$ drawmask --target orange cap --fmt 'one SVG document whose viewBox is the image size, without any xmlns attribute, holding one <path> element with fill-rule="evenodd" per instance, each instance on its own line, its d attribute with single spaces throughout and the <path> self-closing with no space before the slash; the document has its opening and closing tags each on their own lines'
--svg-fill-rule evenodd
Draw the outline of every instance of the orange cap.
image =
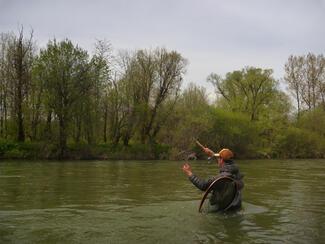
<svg viewBox="0 0 325 244">
<path fill-rule="evenodd" d="M 214 154 L 216 155 L 214 156 L 219 157 L 225 160 L 229 160 L 230 159 L 234 157 L 232 156 L 234 156 L 232 151 L 228 149 L 224 148 L 225 149 L 220 150 L 219 153 Z"/>
</svg>

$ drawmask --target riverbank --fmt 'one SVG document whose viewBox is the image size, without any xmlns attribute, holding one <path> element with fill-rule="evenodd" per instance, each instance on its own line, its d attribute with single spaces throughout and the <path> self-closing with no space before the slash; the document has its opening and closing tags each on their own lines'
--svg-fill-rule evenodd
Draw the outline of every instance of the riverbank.
<svg viewBox="0 0 325 244">
<path fill-rule="evenodd" d="M 77 160 L 85 160 L 98 159 L 96 160 L 118 159 L 129 160 L 134 159 L 138 160 L 161 159 L 168 159 L 169 155 L 168 153 L 170 149 L 168 146 L 156 144 L 151 146 L 140 144 L 133 144 L 128 146 L 107 144 L 87 145 L 89 144 L 68 144 L 65 154 L 64 159 Z M 47 143 L 30 143 L 2 142 L 0 145 L 0 159 L 27 159 L 31 160 L 38 159 L 60 159 L 58 147 L 55 145 Z"/>
<path fill-rule="evenodd" d="M 61 159 L 76 160 L 188 160 L 190 155 L 192 159 L 206 159 L 206 155 L 203 154 L 200 149 L 195 147 L 191 150 L 183 152 L 170 146 L 158 144 L 150 145 L 140 144 L 130 144 L 129 146 L 108 144 L 97 144 L 93 145 L 85 144 L 68 144 L 67 147 L 64 158 Z M 54 144 L 41 142 L 42 143 L 36 143 L 26 142 L 22 143 L 12 142 L 4 142 L 3 140 L 0 144 L 0 159 L 20 159 L 35 160 L 39 159 L 48 160 L 55 160 L 60 158 L 58 147 Z M 286 159 L 290 157 L 282 157 L 275 154 L 273 155 L 258 151 L 239 154 L 241 155 L 236 155 L 236 159 L 272 159 L 281 158 Z M 299 155 L 289 158 L 324 158 L 324 155 L 316 154 L 312 157 L 309 155 L 304 156 Z"/>
</svg>

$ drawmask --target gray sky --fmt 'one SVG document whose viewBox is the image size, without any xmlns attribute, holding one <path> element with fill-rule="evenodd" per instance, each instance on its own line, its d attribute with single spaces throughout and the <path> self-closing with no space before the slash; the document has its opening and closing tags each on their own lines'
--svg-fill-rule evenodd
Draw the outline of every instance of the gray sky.
<svg viewBox="0 0 325 244">
<path fill-rule="evenodd" d="M 196 0 L 87 0 L 0 0 L 0 32 L 17 31 L 20 24 L 27 30 L 33 28 L 35 37 L 40 47 L 45 47 L 48 40 L 54 37 L 58 39 L 68 38 L 91 52 L 96 39 L 108 39 L 115 50 L 163 47 L 179 51 L 189 62 L 185 79 L 186 83 L 191 82 L 211 88 L 206 82 L 207 77 L 212 71 L 221 75 L 248 66 L 274 69 L 274 78 L 281 79 L 284 73 L 284 65 L 290 54 L 301 55 L 311 52 L 318 54 L 325 52 L 325 0 Z"/>
</svg>

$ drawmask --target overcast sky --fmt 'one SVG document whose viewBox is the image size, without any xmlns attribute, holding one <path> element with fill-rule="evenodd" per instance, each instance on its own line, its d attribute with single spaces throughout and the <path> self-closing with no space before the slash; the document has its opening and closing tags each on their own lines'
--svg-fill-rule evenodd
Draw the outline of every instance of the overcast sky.
<svg viewBox="0 0 325 244">
<path fill-rule="evenodd" d="M 185 78 L 186 83 L 191 82 L 211 88 L 206 82 L 207 76 L 212 72 L 224 75 L 229 72 L 248 66 L 274 69 L 274 78 L 281 79 L 284 73 L 284 65 L 290 54 L 301 55 L 311 52 L 318 54 L 325 52 L 325 0 L 114 0 L 0 0 L 0 32 L 17 31 L 20 24 L 24 26 L 25 31 L 33 29 L 35 39 L 40 47 L 44 47 L 48 41 L 54 37 L 58 39 L 68 38 L 91 52 L 96 39 L 108 39 L 115 50 L 124 49 L 133 50 L 143 48 L 163 47 L 180 52 L 189 62 Z"/>
</svg>

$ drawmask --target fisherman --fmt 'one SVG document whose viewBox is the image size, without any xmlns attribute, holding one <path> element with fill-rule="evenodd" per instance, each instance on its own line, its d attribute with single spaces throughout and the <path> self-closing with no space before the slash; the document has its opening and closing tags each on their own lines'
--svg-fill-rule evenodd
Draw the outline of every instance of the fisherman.
<svg viewBox="0 0 325 244">
<path fill-rule="evenodd" d="M 241 208 L 241 191 L 244 185 L 242 179 L 243 177 L 240 172 L 239 169 L 233 160 L 233 154 L 231 150 L 227 149 L 223 149 L 218 153 L 214 153 L 210 148 L 204 147 L 198 142 L 197 142 L 202 148 L 205 153 L 211 158 L 215 158 L 219 167 L 219 174 L 215 177 L 205 180 L 200 178 L 193 173 L 191 167 L 188 163 L 185 163 L 182 168 L 185 173 L 189 178 L 189 179 L 199 190 L 206 191 L 213 182 L 217 179 L 221 177 L 230 177 L 236 185 L 236 191 L 234 197 L 229 206 L 227 206 L 226 210 L 237 210 Z M 218 193 L 215 192 L 218 190 L 213 190 L 212 195 L 210 198 L 210 206 L 212 211 L 221 211 L 226 209 L 220 209 L 220 206 L 211 206 L 214 204 L 212 200 L 216 195 L 218 198 Z"/>
</svg>

